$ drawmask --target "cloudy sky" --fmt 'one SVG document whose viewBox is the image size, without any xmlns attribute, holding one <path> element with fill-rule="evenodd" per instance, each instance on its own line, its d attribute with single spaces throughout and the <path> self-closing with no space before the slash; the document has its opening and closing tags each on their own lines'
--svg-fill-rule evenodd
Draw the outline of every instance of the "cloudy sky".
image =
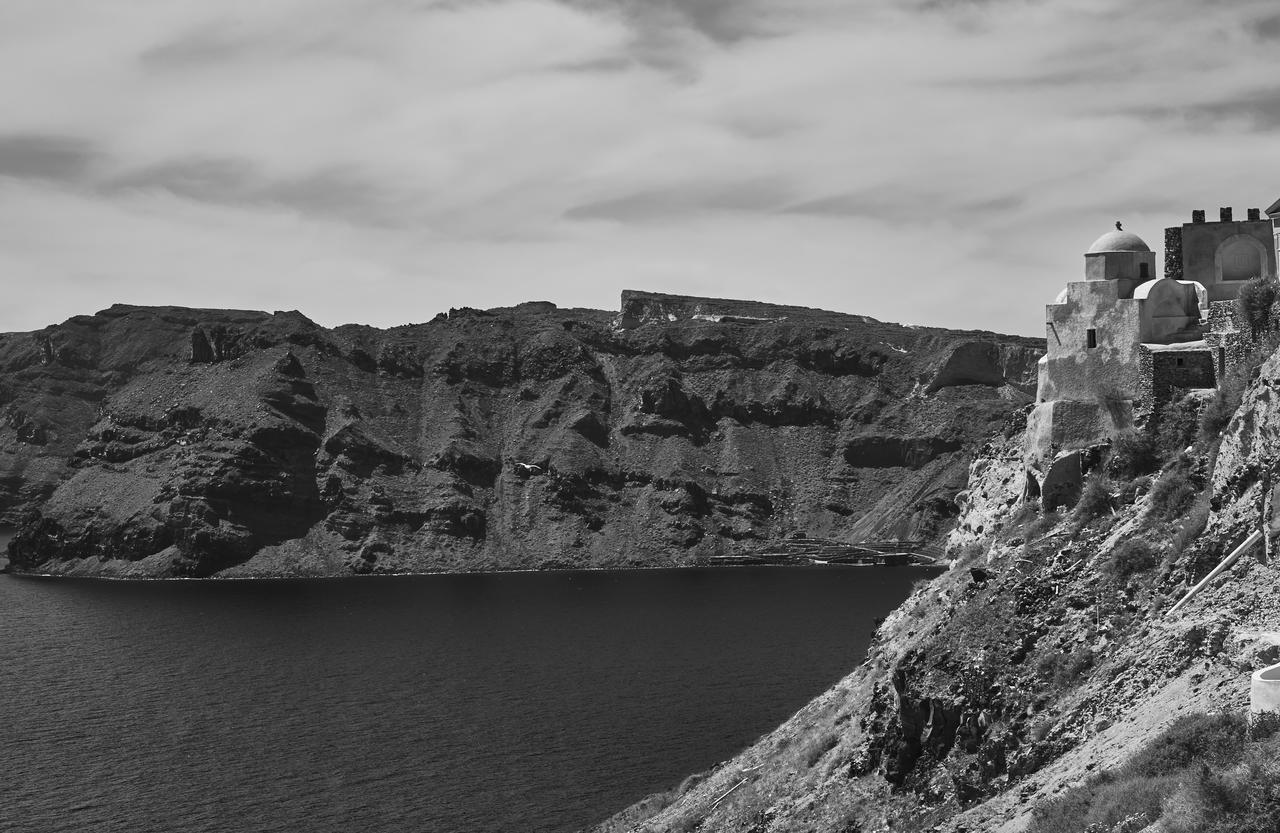
<svg viewBox="0 0 1280 833">
<path fill-rule="evenodd" d="M 864 313 L 886 320 L 1042 335 L 1042 305 L 1082 272 L 1082 251 L 1117 218 L 1158 248 L 1164 226 L 1183 222 L 1193 208 L 1265 207 L 1280 196 L 1280 7 L 1272 0 L 283 0 L 3 0 L 0 23 L 0 331 L 33 329 L 118 302 L 302 311 L 321 323 L 416 323 L 452 306 L 500 307 L 528 299 L 612 309 L 622 288 L 759 299 Z"/>
</svg>

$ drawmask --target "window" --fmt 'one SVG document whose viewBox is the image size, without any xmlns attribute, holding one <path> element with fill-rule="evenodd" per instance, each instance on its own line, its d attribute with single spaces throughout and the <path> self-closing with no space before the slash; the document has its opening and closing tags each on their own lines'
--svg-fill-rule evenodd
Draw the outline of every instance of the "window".
<svg viewBox="0 0 1280 833">
<path fill-rule="evenodd" d="M 1139 263 L 1139 277 L 1144 279 L 1150 277 L 1149 272 L 1149 264 L 1145 262 Z"/>
<path fill-rule="evenodd" d="M 1182 367 L 1185 365 L 1185 361 L 1184 357 L 1176 357 L 1176 367 Z"/>
<path fill-rule="evenodd" d="M 1097 343 L 1096 330 L 1091 328 L 1087 330 L 1087 348 L 1097 348 Z"/>
</svg>

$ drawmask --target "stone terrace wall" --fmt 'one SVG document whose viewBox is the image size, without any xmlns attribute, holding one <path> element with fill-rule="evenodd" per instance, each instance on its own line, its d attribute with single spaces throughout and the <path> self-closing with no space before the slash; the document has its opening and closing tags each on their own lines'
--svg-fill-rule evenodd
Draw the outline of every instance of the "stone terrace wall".
<svg viewBox="0 0 1280 833">
<path fill-rule="evenodd" d="M 1218 378 L 1224 378 L 1229 370 L 1244 363 L 1253 344 L 1251 329 L 1244 320 L 1238 303 L 1234 301 L 1216 301 L 1210 303 L 1208 332 L 1205 339 L 1215 358 Z"/>
<path fill-rule="evenodd" d="M 1150 367 L 1149 382 L 1150 386 L 1149 401 L 1153 410 L 1157 413 L 1161 406 L 1177 398 L 1188 390 L 1199 388 L 1214 388 L 1217 380 L 1214 353 L 1208 350 L 1186 350 L 1182 351 L 1146 351 Z"/>
</svg>

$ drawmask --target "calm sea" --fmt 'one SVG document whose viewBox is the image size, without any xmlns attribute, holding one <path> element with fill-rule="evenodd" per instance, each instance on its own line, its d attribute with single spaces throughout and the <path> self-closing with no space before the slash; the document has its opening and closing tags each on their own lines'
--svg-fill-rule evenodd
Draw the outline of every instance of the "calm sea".
<svg viewBox="0 0 1280 833">
<path fill-rule="evenodd" d="M 442 831 L 573 831 L 733 755 L 851 669 L 862 658 L 873 622 L 905 597 L 918 572 L 891 568 L 740 569 L 226 582 L 121 583 L 0 577 L 0 771 L 0 828 L 9 831 Z"/>
</svg>

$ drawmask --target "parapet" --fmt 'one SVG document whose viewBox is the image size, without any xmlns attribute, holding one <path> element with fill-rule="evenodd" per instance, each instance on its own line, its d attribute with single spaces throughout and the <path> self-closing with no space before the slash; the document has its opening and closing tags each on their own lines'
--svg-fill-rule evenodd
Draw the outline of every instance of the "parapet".
<svg viewBox="0 0 1280 833">
<path fill-rule="evenodd" d="M 1234 219 L 1234 214 L 1233 207 L 1219 207 L 1219 222 L 1225 223 L 1236 222 L 1240 222 Z M 1262 220 L 1262 211 L 1258 208 L 1248 208 L 1246 212 L 1247 222 L 1257 222 Z M 1201 224 L 1206 223 L 1206 210 L 1198 209 L 1192 211 L 1191 224 Z"/>
</svg>

